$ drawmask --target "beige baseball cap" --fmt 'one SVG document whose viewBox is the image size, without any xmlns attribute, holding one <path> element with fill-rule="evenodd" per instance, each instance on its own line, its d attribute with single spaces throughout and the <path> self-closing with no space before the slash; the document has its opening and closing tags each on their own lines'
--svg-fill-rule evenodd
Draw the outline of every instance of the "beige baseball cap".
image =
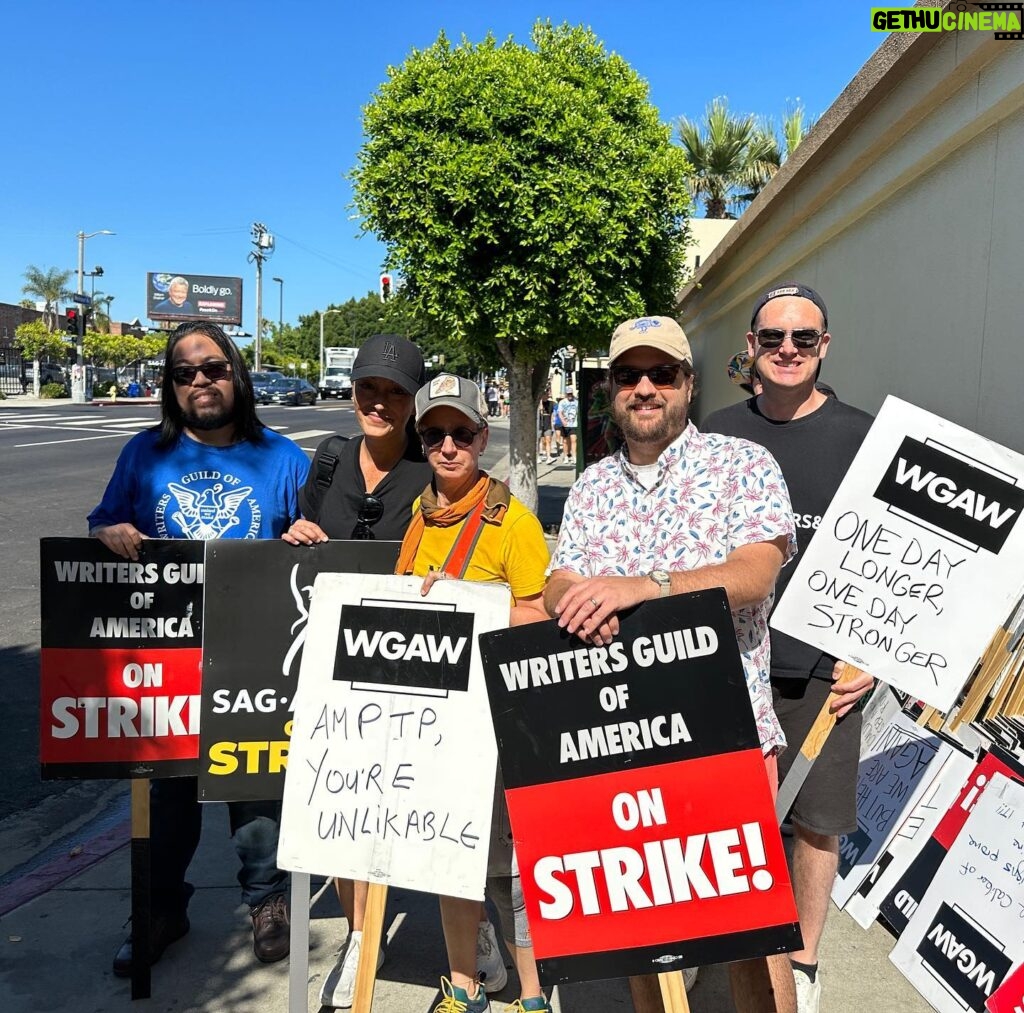
<svg viewBox="0 0 1024 1013">
<path fill-rule="evenodd" d="M 664 352 L 677 361 L 684 361 L 693 366 L 693 359 L 689 343 L 683 330 L 675 319 L 663 316 L 651 316 L 627 320 L 616 327 L 611 339 L 608 358 L 609 366 L 613 365 L 616 359 L 629 350 L 639 347 L 650 347 Z"/>
</svg>

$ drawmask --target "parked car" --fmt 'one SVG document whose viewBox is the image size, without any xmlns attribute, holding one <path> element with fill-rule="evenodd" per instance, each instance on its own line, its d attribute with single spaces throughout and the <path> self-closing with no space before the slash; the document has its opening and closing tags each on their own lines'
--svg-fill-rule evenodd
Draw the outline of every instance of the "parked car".
<svg viewBox="0 0 1024 1013">
<path fill-rule="evenodd" d="M 271 387 L 274 381 L 283 378 L 280 373 L 270 372 L 251 372 L 250 374 L 256 400 L 258 404 L 267 404 L 271 403 Z"/>
<path fill-rule="evenodd" d="M 317 399 L 317 389 L 302 378 L 277 376 L 270 384 L 270 403 L 288 405 L 315 404 Z"/>
<path fill-rule="evenodd" d="M 55 363 L 42 362 L 39 369 L 40 373 L 40 386 L 51 383 L 65 383 L 65 378 L 64 372 L 61 366 Z M 34 366 L 30 363 L 25 366 L 25 374 L 28 385 L 32 385 L 34 374 Z"/>
</svg>

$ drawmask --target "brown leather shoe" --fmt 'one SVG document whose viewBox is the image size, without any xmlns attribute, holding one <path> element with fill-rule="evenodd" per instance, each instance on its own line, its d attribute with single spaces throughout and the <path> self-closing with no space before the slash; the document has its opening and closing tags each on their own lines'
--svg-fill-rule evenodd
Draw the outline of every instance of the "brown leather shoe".
<svg viewBox="0 0 1024 1013">
<path fill-rule="evenodd" d="M 278 961 L 289 955 L 290 943 L 289 917 L 286 900 L 284 894 L 277 894 L 270 897 L 251 911 L 253 926 L 253 945 L 255 956 L 262 962 L 268 963 Z"/>
</svg>

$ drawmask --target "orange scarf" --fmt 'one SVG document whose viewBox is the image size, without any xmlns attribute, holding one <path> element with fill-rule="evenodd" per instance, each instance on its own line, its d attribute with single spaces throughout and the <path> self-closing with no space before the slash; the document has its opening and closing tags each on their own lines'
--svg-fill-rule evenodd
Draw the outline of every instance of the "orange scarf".
<svg viewBox="0 0 1024 1013">
<path fill-rule="evenodd" d="M 456 502 L 446 506 L 440 506 L 432 483 L 427 486 L 420 498 L 420 507 L 404 536 L 395 572 L 399 575 L 411 574 L 426 525 L 445 527 L 451 526 L 463 520 L 483 501 L 484 505 L 483 522 L 500 525 L 509 506 L 511 495 L 506 485 L 489 477 L 486 473 L 481 472 L 478 480 L 466 494 Z"/>
</svg>

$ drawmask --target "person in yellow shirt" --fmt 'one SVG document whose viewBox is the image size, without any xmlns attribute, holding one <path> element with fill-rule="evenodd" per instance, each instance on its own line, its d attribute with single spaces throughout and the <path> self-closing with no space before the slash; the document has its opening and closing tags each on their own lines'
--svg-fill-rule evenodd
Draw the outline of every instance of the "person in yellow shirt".
<svg viewBox="0 0 1024 1013">
<path fill-rule="evenodd" d="M 480 469 L 480 457 L 488 442 L 487 406 L 476 383 L 451 374 L 439 374 L 416 395 L 416 426 L 434 477 L 414 507 L 414 518 L 404 538 L 396 572 L 424 577 L 424 596 L 436 580 L 452 578 L 509 584 L 513 598 L 510 620 L 512 626 L 548 619 L 542 597 L 549 554 L 539 521 L 505 486 Z M 541 989 L 523 906 L 501 784 L 497 778 L 488 867 L 488 891 L 499 910 L 503 930 L 520 979 L 521 995 L 511 1008 L 516 1011 L 551 1011 Z M 481 909 L 478 901 L 441 896 L 440 905 L 450 971 L 440 986 L 444 997 L 434 1013 L 486 1013 L 490 1008 L 486 992 L 477 975 L 477 938 Z"/>
</svg>

